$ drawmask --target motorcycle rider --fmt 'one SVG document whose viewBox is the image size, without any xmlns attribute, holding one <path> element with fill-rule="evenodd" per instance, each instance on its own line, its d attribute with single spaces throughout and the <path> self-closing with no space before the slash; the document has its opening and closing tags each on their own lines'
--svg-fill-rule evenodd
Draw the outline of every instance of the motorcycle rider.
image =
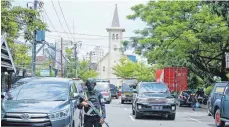
<svg viewBox="0 0 229 127">
<path fill-rule="evenodd" d="M 102 127 L 103 122 L 104 124 L 104 119 L 106 118 L 105 101 L 103 98 L 102 94 L 98 91 L 94 89 L 95 85 L 96 85 L 96 81 L 93 79 L 88 79 L 85 84 L 88 90 L 88 91 L 85 92 L 85 96 L 86 100 L 79 100 L 80 103 L 77 105 L 79 109 L 82 109 L 84 106 L 84 113 L 85 111 L 84 118 L 84 127 Z M 103 117 L 101 118 L 93 111 L 89 114 L 86 113 L 90 110 L 90 108 L 87 102 L 87 101 L 91 101 L 96 108 L 100 111 Z"/>
</svg>

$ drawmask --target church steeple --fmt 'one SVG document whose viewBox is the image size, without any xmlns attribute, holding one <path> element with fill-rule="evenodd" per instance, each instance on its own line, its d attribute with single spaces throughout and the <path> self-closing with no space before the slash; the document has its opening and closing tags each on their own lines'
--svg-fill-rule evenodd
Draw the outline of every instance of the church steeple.
<svg viewBox="0 0 229 127">
<path fill-rule="evenodd" d="M 117 5 L 116 3 L 115 7 L 114 16 L 113 15 L 112 26 L 110 27 L 120 27 L 119 20 L 118 12 Z"/>
</svg>

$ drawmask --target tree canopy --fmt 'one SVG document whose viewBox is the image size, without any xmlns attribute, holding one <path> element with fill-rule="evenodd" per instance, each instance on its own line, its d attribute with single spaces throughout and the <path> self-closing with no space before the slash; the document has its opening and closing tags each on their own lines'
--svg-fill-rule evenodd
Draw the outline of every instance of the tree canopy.
<svg viewBox="0 0 229 127">
<path fill-rule="evenodd" d="M 20 65 L 25 65 L 29 66 L 31 62 L 31 58 L 27 55 L 27 53 L 30 47 L 28 45 L 15 43 L 15 40 L 19 38 L 19 37 L 23 38 L 27 42 L 31 42 L 33 38 L 33 34 L 34 30 L 45 30 L 46 28 L 46 24 L 42 22 L 39 18 L 34 18 L 39 16 L 39 12 L 35 10 L 18 6 L 12 6 L 12 1 L 10 0 L 2 0 L 1 3 L 1 32 L 2 34 L 6 34 L 6 38 L 9 45 L 11 49 L 13 58 L 15 62 L 15 64 Z"/>
<path fill-rule="evenodd" d="M 149 63 L 161 64 L 164 66 L 184 66 L 188 67 L 189 71 L 193 73 L 202 79 L 206 81 L 213 82 L 213 77 L 216 76 L 221 77 L 222 80 L 228 80 L 226 67 L 225 62 L 225 53 L 229 51 L 229 37 L 228 16 L 226 19 L 220 11 L 219 14 L 212 9 L 213 5 L 217 7 L 221 6 L 221 10 L 223 10 L 228 6 L 221 5 L 216 5 L 216 3 L 210 4 L 206 2 L 190 1 L 178 1 L 174 2 L 164 1 L 155 2 L 151 1 L 146 4 L 140 4 L 130 8 L 135 12 L 131 15 L 127 15 L 128 19 L 134 20 L 139 17 L 140 19 L 147 24 L 145 28 L 141 30 L 137 30 L 134 32 L 138 35 L 132 39 L 128 44 L 134 47 L 137 53 L 146 57 Z"/>
<path fill-rule="evenodd" d="M 113 74 L 124 79 L 127 78 L 137 78 L 138 81 L 153 81 L 155 78 L 155 72 L 151 66 L 148 66 L 142 63 L 135 63 L 129 60 L 128 58 L 124 57 L 122 59 L 121 57 L 119 64 L 117 64 L 117 65 L 113 67 L 114 72 Z"/>
</svg>

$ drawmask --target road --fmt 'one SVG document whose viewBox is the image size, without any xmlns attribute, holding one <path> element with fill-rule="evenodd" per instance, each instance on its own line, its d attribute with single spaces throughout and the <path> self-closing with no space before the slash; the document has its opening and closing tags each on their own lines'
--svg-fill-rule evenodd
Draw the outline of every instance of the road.
<svg viewBox="0 0 229 127">
<path fill-rule="evenodd" d="M 215 127 L 214 121 L 212 117 L 207 115 L 206 109 L 200 109 L 197 111 L 192 111 L 192 109 L 188 107 L 178 107 L 175 121 L 167 120 L 162 118 L 148 117 L 141 119 L 135 120 L 132 114 L 131 104 L 120 104 L 120 100 L 118 99 L 113 99 L 111 103 L 112 104 L 106 104 L 107 114 L 107 122 L 109 123 L 110 127 L 152 127 L 152 125 L 155 127 Z M 229 127 L 229 125 L 226 126 Z"/>
</svg>

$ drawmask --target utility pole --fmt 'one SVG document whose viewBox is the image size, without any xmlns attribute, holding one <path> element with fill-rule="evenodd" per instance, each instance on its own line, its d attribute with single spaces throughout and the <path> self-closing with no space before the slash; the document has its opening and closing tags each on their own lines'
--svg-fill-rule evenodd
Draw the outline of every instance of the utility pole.
<svg viewBox="0 0 229 127">
<path fill-rule="evenodd" d="M 62 59 L 63 55 L 62 57 L 63 53 L 63 38 L 61 38 L 61 50 L 60 54 L 61 60 L 61 67 L 60 71 L 61 69 L 60 74 L 61 72 L 60 76 L 63 77 L 63 64 Z"/>
<path fill-rule="evenodd" d="M 77 44 L 74 44 L 74 51 L 75 65 L 75 77 L 78 78 L 77 71 L 77 61 L 78 63 L 77 58 Z"/>
<path fill-rule="evenodd" d="M 36 44 L 37 46 L 36 37 L 36 29 L 34 32 L 34 38 L 33 36 L 34 40 L 33 38 L 32 52 L 32 76 L 36 76 Z M 34 0 L 34 10 L 38 9 L 37 8 L 38 0 Z M 36 18 L 35 16 L 34 18 Z"/>
</svg>

